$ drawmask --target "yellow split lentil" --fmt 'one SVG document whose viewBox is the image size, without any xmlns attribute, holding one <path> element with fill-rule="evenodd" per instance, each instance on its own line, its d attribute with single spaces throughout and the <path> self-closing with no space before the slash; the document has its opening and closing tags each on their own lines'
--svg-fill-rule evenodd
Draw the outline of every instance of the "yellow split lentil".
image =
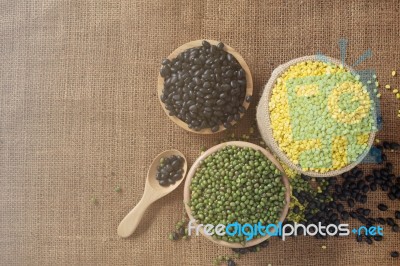
<svg viewBox="0 0 400 266">
<path fill-rule="evenodd" d="M 374 107 L 367 89 L 361 81 L 359 76 L 352 73 L 342 66 L 320 61 L 306 61 L 291 66 L 277 79 L 272 91 L 269 103 L 270 120 L 273 136 L 279 147 L 286 155 L 291 162 L 299 166 L 304 170 L 323 173 L 342 168 L 358 159 L 368 146 L 369 136 L 376 128 L 371 118 Z"/>
</svg>

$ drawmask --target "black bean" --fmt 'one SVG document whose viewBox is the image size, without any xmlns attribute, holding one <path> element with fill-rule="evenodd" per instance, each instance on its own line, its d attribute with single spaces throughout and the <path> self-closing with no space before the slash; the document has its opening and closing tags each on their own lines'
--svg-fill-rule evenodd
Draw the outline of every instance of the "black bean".
<svg viewBox="0 0 400 266">
<path fill-rule="evenodd" d="M 363 236 L 361 235 L 356 235 L 356 241 L 358 242 L 362 242 L 363 238 Z"/>
<path fill-rule="evenodd" d="M 219 130 L 219 126 L 217 125 L 211 128 L 212 133 L 213 132 L 217 132 Z"/>
<path fill-rule="evenodd" d="M 364 209 L 362 213 L 364 216 L 368 216 L 370 214 L 371 210 L 369 209 Z"/>
<path fill-rule="evenodd" d="M 179 238 L 179 237 L 178 233 L 174 232 L 172 233 L 173 239 L 174 240 L 178 240 Z"/>
<path fill-rule="evenodd" d="M 389 217 L 390 218 L 386 218 L 386 223 L 390 226 L 396 225 L 395 224 L 394 219 Z"/>
<path fill-rule="evenodd" d="M 366 236 L 365 240 L 370 246 L 373 242 L 370 236 Z"/>
<path fill-rule="evenodd" d="M 371 183 L 370 186 L 371 191 L 376 191 L 377 189 L 377 184 L 375 183 Z"/>
<path fill-rule="evenodd" d="M 205 40 L 202 41 L 202 46 L 206 48 L 210 48 L 211 46 L 209 42 Z"/>
<path fill-rule="evenodd" d="M 365 204 L 367 201 L 367 195 L 362 195 L 361 198 L 360 203 Z"/>
<path fill-rule="evenodd" d="M 180 227 L 178 231 L 178 233 L 180 236 L 184 236 L 185 234 L 185 228 L 184 227 Z"/>
<path fill-rule="evenodd" d="M 227 262 L 227 266 L 236 266 L 236 263 L 231 259 L 230 258 Z"/>
<path fill-rule="evenodd" d="M 383 225 L 387 224 L 386 223 L 386 220 L 383 218 L 380 217 L 376 219 L 377 222 Z"/>
<path fill-rule="evenodd" d="M 374 180 L 374 176 L 372 175 L 368 175 L 365 177 L 366 181 L 371 182 Z"/>
<path fill-rule="evenodd" d="M 384 169 L 381 169 L 380 171 L 381 177 L 387 177 L 389 174 L 388 170 Z"/>
<path fill-rule="evenodd" d="M 358 218 L 358 216 L 356 212 L 352 211 L 348 214 L 354 219 Z"/>
<path fill-rule="evenodd" d="M 221 42 L 217 44 L 217 48 L 221 50 L 224 48 L 224 44 Z"/>
<path fill-rule="evenodd" d="M 390 149 L 390 143 L 386 141 L 384 141 L 383 144 L 383 148 L 386 149 Z"/>
<path fill-rule="evenodd" d="M 363 193 L 368 193 L 370 188 L 368 185 L 364 185 L 362 188 Z"/>
<path fill-rule="evenodd" d="M 395 232 L 399 232 L 399 226 L 396 224 L 395 223 L 392 227 L 392 231 Z"/>
<path fill-rule="evenodd" d="M 166 180 L 159 180 L 159 184 L 162 186 L 168 186 L 169 184 L 170 183 Z"/>
<path fill-rule="evenodd" d="M 349 219 L 349 213 L 347 211 L 343 211 L 342 213 L 341 211 L 341 216 L 342 220 L 346 221 L 347 220 Z"/>
<path fill-rule="evenodd" d="M 392 258 L 396 258 L 399 257 L 399 252 L 397 251 L 392 251 L 390 254 Z"/>
<path fill-rule="evenodd" d="M 388 209 L 387 205 L 380 203 L 382 204 L 378 204 L 378 209 L 381 211 L 387 211 Z"/>
<path fill-rule="evenodd" d="M 229 128 L 233 127 L 232 126 L 232 124 L 228 122 L 226 122 L 222 124 L 224 125 L 223 126 L 228 129 Z"/>
<path fill-rule="evenodd" d="M 363 224 L 366 224 L 367 222 L 367 220 L 364 216 L 360 215 L 358 217 L 359 221 Z"/>
<path fill-rule="evenodd" d="M 355 206 L 354 200 L 352 199 L 348 199 L 347 202 L 349 207 L 352 208 Z"/>
<path fill-rule="evenodd" d="M 388 191 L 389 189 L 389 188 L 386 184 L 382 184 L 380 185 L 383 192 L 384 191 Z"/>
<path fill-rule="evenodd" d="M 395 142 L 391 142 L 390 145 L 389 143 L 390 149 L 397 150 L 399 150 L 400 148 L 400 144 Z"/>
<path fill-rule="evenodd" d="M 395 213 L 395 217 L 396 219 L 400 219 L 400 211 L 396 211 Z"/>
<path fill-rule="evenodd" d="M 373 237 L 375 241 L 380 241 L 384 238 L 380 235 L 376 235 Z"/>
</svg>

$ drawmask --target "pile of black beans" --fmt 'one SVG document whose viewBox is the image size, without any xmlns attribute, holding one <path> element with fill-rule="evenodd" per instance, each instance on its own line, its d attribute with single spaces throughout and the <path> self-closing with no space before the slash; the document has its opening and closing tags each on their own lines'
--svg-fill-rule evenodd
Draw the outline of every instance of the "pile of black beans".
<svg viewBox="0 0 400 266">
<path fill-rule="evenodd" d="M 190 129 L 198 131 L 209 127 L 213 132 L 217 132 L 221 127 L 230 128 L 233 121 L 238 121 L 245 109 L 242 105 L 245 99 L 250 102 L 251 96 L 246 97 L 246 74 L 244 70 L 233 55 L 224 50 L 224 44 L 212 45 L 208 41 L 203 41 L 201 47 L 196 47 L 185 50 L 172 60 L 167 59 L 163 59 L 160 74 L 164 79 L 164 89 L 160 97 L 166 108 L 169 112 L 169 116 L 175 116 L 186 123 Z"/>
<path fill-rule="evenodd" d="M 306 206 L 304 213 L 305 220 L 299 222 L 305 225 L 320 223 L 325 226 L 329 224 L 338 224 L 349 219 L 353 219 L 357 220 L 368 228 L 374 225 L 389 226 L 392 232 L 399 232 L 399 226 L 396 222 L 400 222 L 400 210 L 394 210 L 394 217 L 387 217 L 389 209 L 387 205 L 383 202 L 378 204 L 376 207 L 382 217 L 371 217 L 371 209 L 362 206 L 367 203 L 369 194 L 379 189 L 387 194 L 388 200 L 393 201 L 400 200 L 400 176 L 396 176 L 394 172 L 392 163 L 387 161 L 387 157 L 384 152 L 388 150 L 400 150 L 400 144 L 393 142 L 383 142 L 383 144 L 376 146 L 382 153 L 381 167 L 372 170 L 371 174 L 365 174 L 362 170 L 357 167 L 337 177 L 333 177 L 329 178 L 327 184 L 317 196 L 302 190 L 293 190 L 293 194 L 302 205 Z M 375 241 L 382 241 L 383 237 L 378 235 L 376 236 L 356 235 L 356 241 L 371 244 Z M 314 237 L 318 239 L 324 239 L 328 237 L 318 234 Z M 304 175 L 300 176 L 307 181 L 311 179 L 310 177 Z M 390 256 L 395 257 L 399 253 L 394 250 Z M 300 208 L 296 207 L 291 211 L 298 213 Z M 293 223 L 290 220 L 285 223 Z M 297 233 L 302 234 L 302 232 Z"/>
<path fill-rule="evenodd" d="M 391 150 L 400 150 L 400 145 L 395 142 L 383 142 L 383 144 L 375 147 L 381 151 L 381 164 L 384 166 L 373 170 L 371 174 L 365 175 L 363 171 L 357 167 L 337 177 L 332 177 L 328 179 L 326 185 L 321 186 L 322 191 L 315 196 L 311 193 L 294 187 L 292 193 L 305 208 L 304 213 L 304 219 L 298 222 L 305 225 L 320 223 L 324 226 L 331 224 L 339 225 L 341 222 L 353 219 L 357 220 L 368 228 L 373 225 L 385 225 L 390 227 L 392 232 L 399 232 L 399 226 L 396 221 L 400 222 L 400 210 L 395 210 L 393 218 L 381 215 L 387 217 L 370 217 L 372 209 L 360 207 L 368 202 L 368 194 L 378 190 L 378 188 L 387 193 L 388 199 L 392 201 L 396 200 L 400 200 L 400 176 L 396 176 L 393 171 L 393 167 L 392 163 L 388 162 L 384 151 Z M 378 235 L 374 236 L 356 235 L 356 241 L 371 244 L 375 241 L 382 241 L 383 237 Z M 245 254 L 249 252 L 257 251 L 257 246 L 245 248 L 231 249 L 236 253 Z M 380 203 L 375 208 L 384 214 L 389 209 L 385 203 Z M 391 251 L 390 256 L 394 258 L 399 257 L 399 251 Z M 327 235 L 316 234 L 314 238 L 321 239 L 326 239 Z M 269 241 L 265 241 L 258 245 L 260 247 L 264 247 L 268 246 Z M 296 214 L 300 212 L 300 208 L 296 206 L 291 210 Z M 304 175 L 300 177 L 306 181 L 310 181 L 311 177 Z M 298 229 L 298 236 L 303 234 L 301 228 Z M 294 222 L 286 220 L 285 223 L 295 224 Z"/>
<path fill-rule="evenodd" d="M 161 186 L 167 186 L 175 184 L 175 183 L 183 177 L 183 172 L 184 172 L 183 168 L 184 160 L 181 156 L 173 155 L 167 158 L 163 158 L 160 160 L 160 164 L 157 168 L 156 178 Z"/>
</svg>

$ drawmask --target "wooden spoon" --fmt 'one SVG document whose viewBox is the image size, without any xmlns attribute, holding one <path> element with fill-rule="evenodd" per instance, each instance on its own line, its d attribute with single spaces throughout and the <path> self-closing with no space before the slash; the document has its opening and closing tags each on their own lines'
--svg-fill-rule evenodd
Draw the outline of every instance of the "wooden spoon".
<svg viewBox="0 0 400 266">
<path fill-rule="evenodd" d="M 153 161 L 148 171 L 146 180 L 144 193 L 141 199 L 137 205 L 129 212 L 121 222 L 118 227 L 117 232 L 119 236 L 124 237 L 128 237 L 134 232 L 147 208 L 154 202 L 164 196 L 168 194 L 178 187 L 185 177 L 187 170 L 187 161 L 183 154 L 177 150 L 168 150 L 158 154 Z M 172 156 L 173 155 L 177 155 L 181 156 L 184 160 L 183 169 L 184 170 L 182 178 L 173 185 L 166 187 L 161 186 L 156 179 L 157 168 L 160 164 L 160 159 Z"/>
</svg>

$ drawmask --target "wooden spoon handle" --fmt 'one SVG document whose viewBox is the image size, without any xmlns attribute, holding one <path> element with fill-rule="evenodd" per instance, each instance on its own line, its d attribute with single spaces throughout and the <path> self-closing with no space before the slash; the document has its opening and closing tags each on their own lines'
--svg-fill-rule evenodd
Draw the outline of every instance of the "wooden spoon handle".
<svg viewBox="0 0 400 266">
<path fill-rule="evenodd" d="M 149 197 L 149 195 L 145 193 L 142 198 L 139 202 L 125 217 L 120 223 L 117 230 L 118 235 L 125 238 L 128 237 L 134 232 L 142 218 L 146 210 L 156 199 L 157 198 Z"/>
</svg>

